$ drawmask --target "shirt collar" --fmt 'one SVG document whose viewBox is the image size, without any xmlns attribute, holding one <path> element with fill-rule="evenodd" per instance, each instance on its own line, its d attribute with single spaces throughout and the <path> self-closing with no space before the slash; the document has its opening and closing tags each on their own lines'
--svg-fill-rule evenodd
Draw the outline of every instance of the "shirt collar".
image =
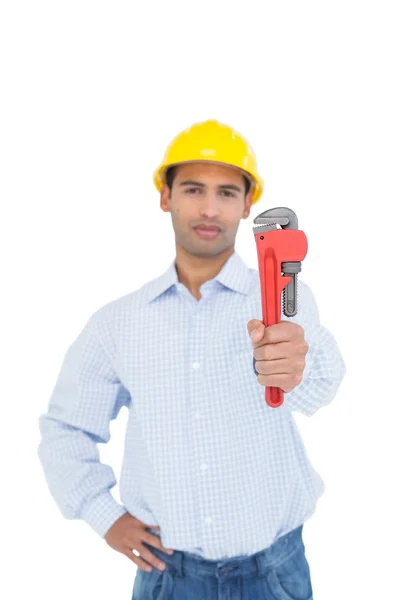
<svg viewBox="0 0 400 600">
<path fill-rule="evenodd" d="M 250 270 L 236 251 L 236 249 L 224 264 L 219 272 L 214 279 L 224 286 L 236 292 L 247 295 L 250 291 L 253 280 Z M 180 282 L 179 282 L 176 270 L 175 257 L 167 269 L 162 275 L 148 283 L 147 294 L 147 298 L 148 302 L 152 302 L 156 298 L 174 286 L 176 289 Z"/>
</svg>

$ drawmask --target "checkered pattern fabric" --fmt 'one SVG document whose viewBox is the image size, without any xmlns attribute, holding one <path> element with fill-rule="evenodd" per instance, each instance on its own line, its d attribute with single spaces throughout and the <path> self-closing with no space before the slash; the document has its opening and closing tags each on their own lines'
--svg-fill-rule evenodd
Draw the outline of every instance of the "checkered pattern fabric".
<svg viewBox="0 0 400 600">
<path fill-rule="evenodd" d="M 254 370 L 252 343 L 247 330 L 247 322 L 254 318 L 262 320 L 259 272 L 248 267 L 235 250 L 217 276 L 203 284 L 199 302 L 178 279 L 174 260 L 163 274 L 133 292 L 110 302 L 95 311 L 67 350 L 45 413 L 39 418 L 41 437 L 38 453 L 51 493 L 65 518 L 85 520 L 101 537 L 126 511 L 150 526 L 160 526 L 163 546 L 196 553 L 205 558 L 216 559 L 251 554 L 264 548 L 311 517 L 325 484 L 308 460 L 292 411 L 310 416 L 334 398 L 345 372 L 344 362 L 334 337 L 320 322 L 316 302 L 310 287 L 298 278 L 298 314 L 291 319 L 303 326 L 309 346 L 303 380 L 285 399 L 281 408 L 270 408 L 265 401 L 265 388 L 258 383 Z M 111 491 L 117 482 L 112 467 L 100 461 L 98 444 L 106 444 L 110 438 L 110 421 L 116 418 L 122 406 L 128 408 L 128 419 L 119 487 L 121 502 L 115 499 Z"/>
</svg>

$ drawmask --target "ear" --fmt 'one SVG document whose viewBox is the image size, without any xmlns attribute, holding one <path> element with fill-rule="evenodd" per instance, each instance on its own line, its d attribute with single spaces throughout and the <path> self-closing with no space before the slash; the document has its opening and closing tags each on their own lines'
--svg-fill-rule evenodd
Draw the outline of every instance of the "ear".
<svg viewBox="0 0 400 600">
<path fill-rule="evenodd" d="M 251 190 L 247 195 L 245 199 L 245 204 L 243 213 L 242 217 L 243 219 L 247 219 L 250 213 L 251 209 L 251 205 L 252 201 L 253 193 Z"/>
<path fill-rule="evenodd" d="M 165 184 L 162 188 L 160 194 L 160 208 L 165 212 L 170 212 L 170 192 L 169 187 Z"/>
</svg>

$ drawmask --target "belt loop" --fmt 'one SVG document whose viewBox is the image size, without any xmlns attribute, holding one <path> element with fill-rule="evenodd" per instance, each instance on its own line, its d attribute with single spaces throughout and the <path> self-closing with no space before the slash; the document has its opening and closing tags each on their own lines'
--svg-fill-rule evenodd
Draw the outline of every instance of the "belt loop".
<svg viewBox="0 0 400 600">
<path fill-rule="evenodd" d="M 256 553 L 255 560 L 257 568 L 257 577 L 261 578 L 262 577 L 264 576 L 264 570 L 265 565 L 264 554 L 260 553 Z"/>
<path fill-rule="evenodd" d="M 176 576 L 181 578 L 184 576 L 183 571 L 183 552 L 178 550 L 175 550 L 173 554 L 172 568 L 174 569 L 175 573 L 174 572 L 174 577 Z"/>
</svg>

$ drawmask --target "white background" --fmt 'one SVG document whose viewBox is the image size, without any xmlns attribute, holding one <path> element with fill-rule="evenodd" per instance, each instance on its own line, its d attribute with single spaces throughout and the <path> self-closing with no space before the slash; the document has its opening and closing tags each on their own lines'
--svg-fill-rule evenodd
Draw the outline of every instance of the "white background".
<svg viewBox="0 0 400 600">
<path fill-rule="evenodd" d="M 65 352 L 92 313 L 107 302 L 132 291 L 165 271 L 175 253 L 171 216 L 161 211 L 151 176 L 172 137 L 192 123 L 213 117 L 238 129 L 252 144 L 265 185 L 264 195 L 239 229 L 235 247 L 249 266 L 257 267 L 251 219 L 269 207 L 285 205 L 295 210 L 310 245 L 300 276 L 312 287 L 320 309 L 321 322 L 333 332 L 345 358 L 347 374 L 334 401 L 311 417 L 296 416 L 312 463 L 324 479 L 327 488 L 313 517 L 305 524 L 304 537 L 316 600 L 400 598 L 398 575 L 399 541 L 399 324 L 399 250 L 399 21 L 396 2 L 208 2 L 70 2 L 2 2 L 0 18 L 1 101 L 1 237 L 3 291 L 1 297 L 2 394 L 1 599 L 129 599 L 137 567 L 124 556 L 114 551 L 83 522 L 65 520 L 48 492 L 36 453 L 39 441 L 38 418 L 45 409 Z M 112 441 L 99 451 L 119 478 L 126 413 L 124 409 L 112 427 Z"/>
</svg>

